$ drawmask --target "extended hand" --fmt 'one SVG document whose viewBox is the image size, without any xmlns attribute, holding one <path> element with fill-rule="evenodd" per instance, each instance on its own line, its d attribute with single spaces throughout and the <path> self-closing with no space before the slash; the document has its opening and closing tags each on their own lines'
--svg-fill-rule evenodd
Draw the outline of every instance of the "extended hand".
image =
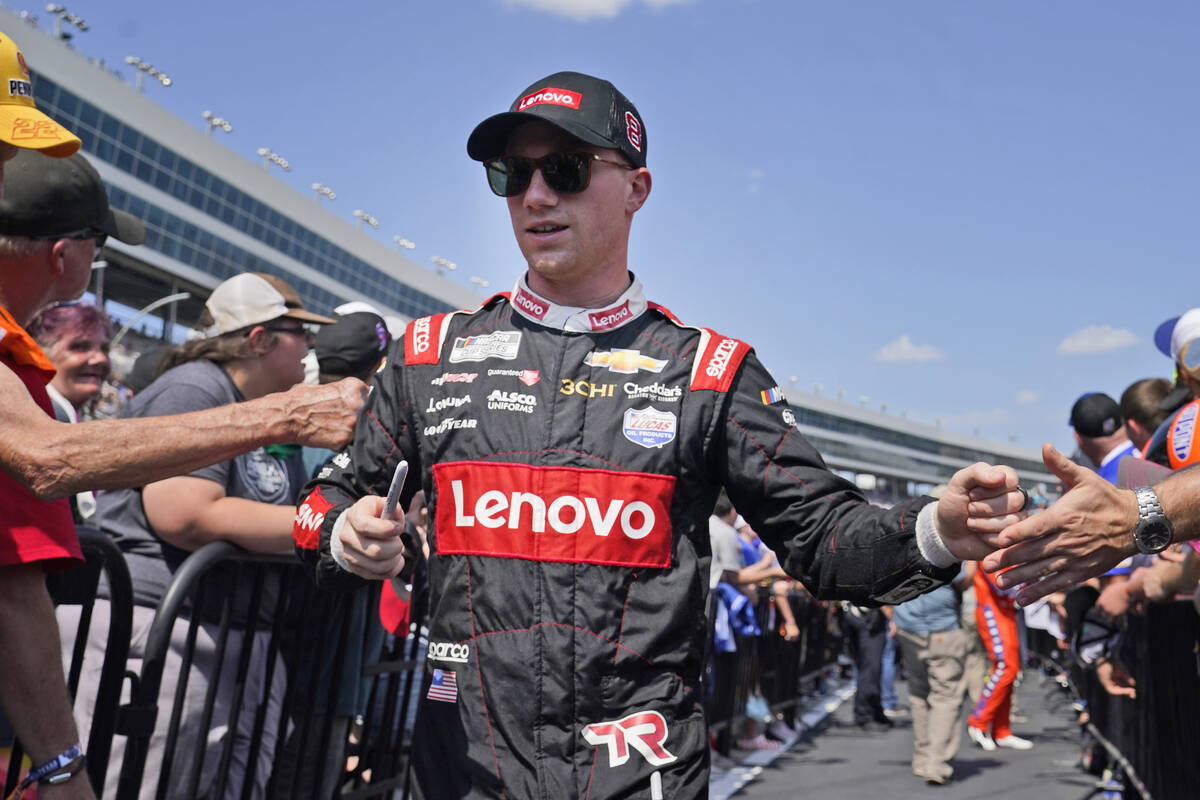
<svg viewBox="0 0 1200 800">
<path fill-rule="evenodd" d="M 303 445 L 338 450 L 351 441 L 358 415 L 364 404 L 367 391 L 366 384 L 354 378 L 347 378 L 335 383 L 317 386 L 303 384 L 292 388 L 282 396 L 288 403 L 288 415 L 296 427 L 295 442 Z"/>
<path fill-rule="evenodd" d="M 1048 443 L 1043 445 L 1043 459 L 1048 469 L 1062 480 L 1068 491 L 1047 510 L 1004 528 L 999 537 L 1001 550 L 983 559 L 983 568 L 990 573 L 1013 565 L 996 579 L 1001 588 L 1010 588 L 1022 582 L 1027 584 L 1016 597 L 1021 606 L 1052 592 L 1064 589 L 1105 572 L 1135 552 L 1132 533 L 1138 519 L 1137 502 L 1133 492 L 1117 488 L 1092 471 L 1076 465 Z"/>
<path fill-rule="evenodd" d="M 957 472 L 952 478 L 938 503 L 937 514 L 938 529 L 947 548 L 958 558 L 964 560 L 977 560 L 992 552 L 997 546 L 997 536 L 1002 529 L 1021 518 L 1026 496 L 1018 487 L 1017 475 L 1012 468 L 1005 466 L 992 466 L 979 462 Z"/>
<path fill-rule="evenodd" d="M 386 501 L 380 496 L 366 496 L 358 500 L 346 513 L 337 534 L 341 542 L 345 563 L 355 575 L 368 579 L 376 580 L 394 577 L 400 573 L 405 563 L 403 541 L 401 537 L 404 527 L 403 519 L 380 519 Z"/>
</svg>

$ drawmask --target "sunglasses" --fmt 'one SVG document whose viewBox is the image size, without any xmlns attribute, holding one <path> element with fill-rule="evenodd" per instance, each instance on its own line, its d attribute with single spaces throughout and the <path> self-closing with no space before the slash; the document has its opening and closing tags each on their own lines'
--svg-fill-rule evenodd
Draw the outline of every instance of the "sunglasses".
<svg viewBox="0 0 1200 800">
<path fill-rule="evenodd" d="M 589 186 L 592 163 L 599 162 L 630 170 L 637 169 L 622 162 L 604 158 L 596 154 L 585 152 L 552 152 L 537 158 L 506 155 L 483 161 L 490 189 L 500 197 L 512 197 L 521 194 L 528 188 L 535 170 L 540 170 L 546 185 L 558 194 L 576 194 L 582 192 Z"/>
<path fill-rule="evenodd" d="M 302 326 L 288 326 L 278 325 L 276 326 L 266 325 L 263 326 L 266 330 L 274 332 L 291 334 L 304 338 L 309 347 L 315 346 L 315 333 Z"/>
</svg>

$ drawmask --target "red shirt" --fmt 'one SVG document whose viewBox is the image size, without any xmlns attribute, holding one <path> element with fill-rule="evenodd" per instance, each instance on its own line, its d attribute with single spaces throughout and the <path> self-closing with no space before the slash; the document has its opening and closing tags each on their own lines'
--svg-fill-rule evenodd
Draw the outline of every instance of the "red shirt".
<svg viewBox="0 0 1200 800">
<path fill-rule="evenodd" d="M 83 560 L 68 500 L 62 499 L 50 502 L 41 501 L 5 472 L 0 471 L 0 567 L 47 560 L 47 569 L 67 568 Z M 55 415 L 45 386 L 55 375 L 55 368 L 36 343 L 5 309 L 0 306 L 0 362 L 20 378 L 35 401 L 50 418 Z"/>
</svg>

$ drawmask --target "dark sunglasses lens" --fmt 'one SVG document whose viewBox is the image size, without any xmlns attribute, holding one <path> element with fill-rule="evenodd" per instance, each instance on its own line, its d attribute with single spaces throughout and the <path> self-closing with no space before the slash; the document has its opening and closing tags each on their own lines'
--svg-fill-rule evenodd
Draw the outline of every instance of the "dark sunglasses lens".
<svg viewBox="0 0 1200 800">
<path fill-rule="evenodd" d="M 553 152 L 543 157 L 542 162 L 543 177 L 550 188 L 559 193 L 572 194 L 581 192 L 587 188 L 591 160 L 578 153 L 565 153 Z"/>
<path fill-rule="evenodd" d="M 532 166 L 527 159 L 515 157 L 503 157 L 489 160 L 485 164 L 489 185 L 492 191 L 499 196 L 506 197 L 514 196 L 524 191 L 527 187 L 532 174 Z"/>
</svg>

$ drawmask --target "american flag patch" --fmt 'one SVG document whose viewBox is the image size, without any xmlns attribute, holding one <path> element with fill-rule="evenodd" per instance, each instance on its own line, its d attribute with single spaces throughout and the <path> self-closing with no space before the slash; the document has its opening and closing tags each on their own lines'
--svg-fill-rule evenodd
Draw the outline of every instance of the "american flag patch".
<svg viewBox="0 0 1200 800">
<path fill-rule="evenodd" d="M 457 687 L 455 671 L 434 668 L 432 680 L 426 697 L 431 700 L 453 703 L 457 701 Z"/>
<path fill-rule="evenodd" d="M 784 401 L 785 397 L 780 387 L 777 386 L 760 392 L 760 396 L 763 403 L 768 405 Z"/>
</svg>

